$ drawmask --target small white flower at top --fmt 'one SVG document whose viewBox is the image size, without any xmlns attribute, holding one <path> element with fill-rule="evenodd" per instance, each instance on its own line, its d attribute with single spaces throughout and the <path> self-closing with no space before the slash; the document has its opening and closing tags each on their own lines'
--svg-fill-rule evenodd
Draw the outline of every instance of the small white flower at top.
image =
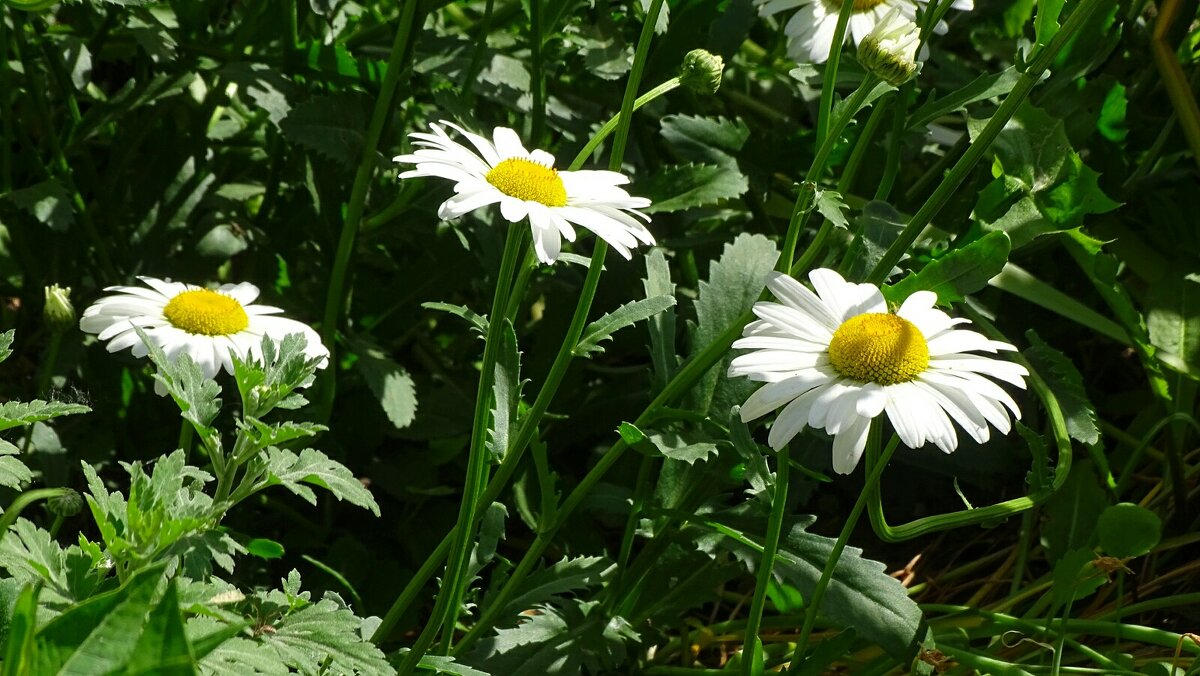
<svg viewBox="0 0 1200 676">
<path fill-rule="evenodd" d="M 233 374 L 232 357 L 262 359 L 261 342 L 265 335 L 278 342 L 290 334 L 302 334 L 306 340 L 305 353 L 311 358 L 321 358 L 320 368 L 327 366 L 329 354 L 316 332 L 304 323 L 278 316 L 283 310 L 275 307 L 253 304 L 259 293 L 259 289 L 250 283 L 226 284 L 214 289 L 142 276 L 138 278 L 149 287 L 115 286 L 104 289 L 115 293 L 101 298 L 85 310 L 79 324 L 81 330 L 98 335 L 100 341 L 108 341 L 107 352 L 129 349 L 135 357 L 145 357 L 150 351 L 134 328 L 141 328 L 148 341 L 162 349 L 168 359 L 175 360 L 179 354 L 188 354 L 206 378 L 214 378 L 222 369 Z M 165 388 L 156 381 L 156 393 L 165 394 Z"/>
<path fill-rule="evenodd" d="M 902 442 L 912 449 L 931 442 L 948 454 L 956 449 L 958 441 L 952 419 L 980 444 L 990 439 L 989 423 L 1005 435 L 1012 429 L 1009 412 L 1019 420 L 1021 412 L 1011 397 L 989 377 L 1023 389 L 1028 371 L 1018 364 L 971 353 L 1016 349 L 1008 343 L 992 340 L 977 332 L 953 328 L 970 320 L 951 317 L 933 306 L 938 298 L 930 291 L 915 292 L 892 314 L 876 285 L 848 283 L 834 270 L 818 269 L 808 274 L 816 294 L 792 277 L 773 272 L 766 285 L 780 302 L 758 302 L 753 309 L 759 319 L 748 324 L 734 348 L 754 350 L 733 359 L 728 374 L 766 383 L 749 397 L 740 410 L 741 420 L 748 422 L 780 408 L 767 438 L 772 449 L 781 449 L 806 427 L 823 429 L 833 437 L 833 469 L 846 475 L 856 467 L 865 447 L 871 420 L 885 412 Z"/>
<path fill-rule="evenodd" d="M 575 241 L 574 223 L 590 230 L 628 259 L 639 244 L 654 245 L 654 238 L 644 224 L 650 218 L 636 210 L 650 206 L 649 199 L 632 196 L 620 187 L 630 180 L 620 173 L 608 171 L 560 171 L 553 168 L 555 157 L 542 150 L 527 151 L 513 129 L 496 127 L 491 141 L 444 120 L 441 124 L 454 129 L 472 144 L 474 151 L 451 138 L 439 124 L 430 124 L 431 133 L 411 133 L 417 151 L 393 158 L 394 162 L 416 164 L 415 168 L 399 174 L 401 179 L 432 176 L 455 181 L 454 195 L 439 207 L 439 218 L 451 219 L 498 202 L 503 218 L 512 223 L 528 218 L 532 230 L 535 253 L 543 263 L 552 264 L 559 256 L 562 238 Z"/>
<path fill-rule="evenodd" d="M 863 67 L 893 86 L 898 87 L 912 78 L 918 71 L 920 66 L 917 52 L 920 41 L 919 27 L 893 9 L 862 41 L 858 48 L 857 57 Z"/>
<path fill-rule="evenodd" d="M 797 10 L 783 28 L 788 40 L 788 55 L 799 62 L 823 63 L 828 59 L 841 6 L 841 0 L 755 0 L 761 15 L 766 16 L 794 9 Z M 928 0 L 854 0 L 846 36 L 858 46 L 892 10 L 911 22 L 915 22 L 918 8 L 927 9 Z M 968 11 L 973 9 L 973 0 L 954 0 L 952 7 L 957 10 Z M 949 29 L 945 21 L 940 21 L 935 27 L 935 33 L 943 34 Z"/>
</svg>

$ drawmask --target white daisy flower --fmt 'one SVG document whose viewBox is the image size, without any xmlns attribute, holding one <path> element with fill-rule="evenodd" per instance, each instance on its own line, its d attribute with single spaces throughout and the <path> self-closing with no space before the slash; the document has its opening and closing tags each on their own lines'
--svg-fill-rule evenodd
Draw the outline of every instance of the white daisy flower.
<svg viewBox="0 0 1200 676">
<path fill-rule="evenodd" d="M 301 333 L 307 340 L 305 351 L 310 358 L 321 358 L 320 368 L 327 366 L 329 354 L 316 332 L 304 323 L 278 316 L 283 310 L 275 307 L 252 304 L 259 294 L 259 289 L 250 283 L 226 284 L 214 289 L 142 276 L 138 278 L 149 287 L 115 286 L 104 289 L 116 293 L 101 298 L 85 310 L 79 322 L 80 329 L 108 342 L 107 351 L 111 353 L 129 348 L 135 357 L 145 357 L 149 349 L 134 329 L 138 328 L 173 361 L 184 352 L 198 365 L 206 378 L 214 378 L 222 369 L 233 374 L 233 354 L 244 361 L 249 357 L 261 359 L 261 342 L 265 335 L 279 342 L 289 334 Z M 165 394 L 165 390 L 156 381 L 156 393 Z"/>
<path fill-rule="evenodd" d="M 755 0 L 761 16 L 797 9 L 783 29 L 788 39 L 788 55 L 798 62 L 823 63 L 828 59 L 841 5 L 840 0 Z M 857 45 L 894 9 L 903 17 L 915 22 L 918 7 L 925 8 L 928 0 L 854 0 L 846 36 Z M 968 12 L 973 9 L 973 0 L 954 0 L 952 8 Z M 935 33 L 944 34 L 948 28 L 944 21 L 939 21 L 935 28 Z"/>
<path fill-rule="evenodd" d="M 746 400 L 739 414 L 746 423 L 781 408 L 769 432 L 769 446 L 779 450 L 807 426 L 822 429 L 833 436 L 833 467 L 838 473 L 849 474 L 862 456 L 871 420 L 885 412 L 903 443 L 913 449 L 931 442 L 946 453 L 954 451 L 958 442 L 952 419 L 978 443 L 989 441 L 989 423 L 1005 435 L 1011 430 L 1010 414 L 1020 420 L 1020 410 L 1010 396 L 988 377 L 1022 388 L 1028 371 L 1021 365 L 968 352 L 1014 350 L 1013 345 L 989 339 L 978 332 L 953 328 L 970 320 L 951 317 L 934 306 L 937 296 L 931 291 L 916 291 L 893 314 L 876 285 L 848 283 L 834 270 L 818 269 L 809 274 L 815 293 L 790 276 L 773 273 L 766 285 L 780 302 L 758 302 L 753 309 L 759 319 L 748 324 L 734 347 L 754 350 L 733 359 L 728 374 L 766 383 Z"/>
<path fill-rule="evenodd" d="M 439 206 L 439 218 L 452 219 L 497 202 L 504 218 L 514 224 L 528 217 L 532 230 L 535 250 L 542 263 L 553 263 L 560 253 L 561 239 L 576 240 L 572 223 L 592 231 L 628 259 L 638 244 L 653 245 L 655 240 L 642 221 L 649 222 L 649 218 L 636 210 L 651 205 L 648 199 L 632 196 L 619 186 L 629 183 L 627 176 L 612 171 L 559 171 L 553 168 L 554 157 L 543 150 L 527 151 L 512 128 L 496 127 L 491 141 L 443 120 L 445 125 L 459 132 L 474 146 L 474 151 L 453 139 L 437 124 L 430 124 L 431 133 L 410 133 L 419 149 L 412 153 L 393 157 L 394 162 L 415 164 L 416 168 L 400 174 L 400 178 L 435 176 L 454 181 L 455 195 Z"/>
</svg>

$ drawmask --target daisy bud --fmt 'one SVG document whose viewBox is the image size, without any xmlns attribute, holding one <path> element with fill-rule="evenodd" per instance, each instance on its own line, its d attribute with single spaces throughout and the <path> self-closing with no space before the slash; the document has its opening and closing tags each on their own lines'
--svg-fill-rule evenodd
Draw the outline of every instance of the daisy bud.
<svg viewBox="0 0 1200 676">
<path fill-rule="evenodd" d="M 919 44 L 919 28 L 912 22 L 893 11 L 886 16 L 862 41 L 858 49 L 858 60 L 867 70 L 893 86 L 899 86 L 911 79 L 918 72 L 920 65 L 917 59 L 917 51 Z"/>
<path fill-rule="evenodd" d="M 679 74 L 680 82 L 698 93 L 711 95 L 717 92 L 721 84 L 724 65 L 722 58 L 703 49 L 695 49 L 685 55 Z"/>
<path fill-rule="evenodd" d="M 61 494 L 48 500 L 47 505 L 48 510 L 56 516 L 67 517 L 76 516 L 83 508 L 85 503 L 83 498 L 77 491 L 68 488 Z"/>
<path fill-rule="evenodd" d="M 69 287 L 63 288 L 55 284 L 44 288 L 45 298 L 43 317 L 45 323 L 52 333 L 59 334 L 74 326 L 77 318 L 76 312 L 70 300 L 71 289 Z"/>
</svg>

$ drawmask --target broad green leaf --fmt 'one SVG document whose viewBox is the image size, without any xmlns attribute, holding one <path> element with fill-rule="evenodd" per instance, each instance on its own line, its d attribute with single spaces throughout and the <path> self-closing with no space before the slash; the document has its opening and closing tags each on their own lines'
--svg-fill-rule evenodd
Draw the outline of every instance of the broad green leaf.
<svg viewBox="0 0 1200 676">
<path fill-rule="evenodd" d="M 53 177 L 29 187 L 9 192 L 3 197 L 19 208 L 27 212 L 38 221 L 44 224 L 52 231 L 60 233 L 66 232 L 74 222 L 74 214 L 71 193 Z"/>
<path fill-rule="evenodd" d="M 1125 86 L 1118 82 L 1114 82 L 1108 91 L 1104 100 L 1097 123 L 1097 129 L 1103 136 L 1111 141 L 1118 142 L 1124 141 L 1130 131 L 1127 125 L 1127 107 L 1128 103 Z"/>
<path fill-rule="evenodd" d="M 1126 558 L 1146 555 L 1160 542 L 1162 531 L 1162 521 L 1156 513 L 1132 503 L 1120 503 L 1106 508 L 1099 518 L 1097 531 L 1101 548 L 1109 555 L 1120 558 Z"/>
<path fill-rule="evenodd" d="M 248 232 L 229 224 L 218 224 L 208 231 L 196 244 L 195 250 L 198 255 L 223 260 L 229 259 L 250 247 Z"/>
<path fill-rule="evenodd" d="M 861 549 L 846 547 L 838 560 L 819 612 L 840 626 L 854 627 L 860 637 L 866 637 L 896 659 L 906 662 L 915 654 L 916 646 L 925 638 L 921 611 L 898 580 L 887 575 L 884 564 L 862 557 Z M 797 589 L 809 599 L 833 550 L 834 539 L 810 533 L 807 529 L 815 522 L 815 517 L 801 517 L 786 529 L 775 565 L 776 576 Z M 761 540 L 755 533 L 765 529 L 765 519 L 747 518 L 737 513 L 713 515 L 713 519 L 740 535 L 736 537 L 717 533 L 702 538 L 702 548 L 717 547 L 731 551 L 752 570 L 758 564 L 762 547 Z"/>
<path fill-rule="evenodd" d="M 6 616 L 7 625 L 4 637 L 4 661 L 0 668 L 0 676 L 27 676 L 34 673 L 34 662 L 36 658 L 35 637 L 38 620 L 38 598 L 41 587 L 37 584 L 26 584 L 17 597 L 10 616 Z"/>
<path fill-rule="evenodd" d="M 1170 368 L 1200 380 L 1200 274 L 1182 275 L 1164 275 L 1163 279 L 1152 287 L 1147 297 L 1146 323 L 1150 340 L 1156 349 L 1155 356 Z"/>
<path fill-rule="evenodd" d="M 0 486 L 19 489 L 34 478 L 31 471 L 18 456 L 20 451 L 11 444 L 0 439 Z"/>
<path fill-rule="evenodd" d="M 315 676 L 319 674 L 389 674 L 394 672 L 379 649 L 375 645 L 363 638 L 361 630 L 362 622 L 336 595 L 328 594 L 321 601 L 305 604 L 297 610 L 288 613 L 274 624 L 275 632 L 261 635 L 262 642 L 273 649 L 280 661 L 303 674 Z"/>
<path fill-rule="evenodd" d="M 653 391 L 657 392 L 664 388 L 677 369 L 678 359 L 675 346 L 676 316 L 673 308 L 668 308 L 646 320 L 650 338 L 650 351 L 653 368 Z M 669 267 L 662 248 L 654 248 L 645 256 L 646 276 L 643 282 L 646 298 L 661 296 L 674 297 L 675 285 L 671 280 Z"/>
<path fill-rule="evenodd" d="M 471 553 L 468 565 L 468 578 L 473 578 L 495 558 L 498 545 L 505 536 L 505 525 L 508 514 L 506 505 L 498 502 L 493 502 L 488 507 L 480 521 L 479 534 Z"/>
<path fill-rule="evenodd" d="M 848 208 L 838 191 L 816 189 L 814 200 L 814 208 L 831 223 L 838 228 L 847 229 L 849 224 L 844 212 Z"/>
<path fill-rule="evenodd" d="M 1061 607 L 1090 595 L 1106 582 L 1106 576 L 1092 564 L 1096 556 L 1089 547 L 1069 550 L 1055 563 L 1052 575 L 1051 596 L 1056 606 Z"/>
<path fill-rule="evenodd" d="M 673 295 L 659 295 L 623 304 L 612 312 L 605 315 L 588 325 L 573 352 L 578 356 L 602 352 L 601 341 L 610 339 L 615 332 L 639 322 L 654 317 L 675 305 L 676 301 Z"/>
<path fill-rule="evenodd" d="M 1000 273 L 1007 261 L 1010 249 L 1009 238 L 1002 232 L 992 232 L 971 243 L 949 252 L 928 264 L 918 272 L 910 274 L 892 286 L 884 288 L 884 295 L 891 302 L 899 303 L 916 291 L 929 290 L 937 294 L 939 304 L 949 305 L 985 287 L 989 279 Z"/>
<path fill-rule="evenodd" d="M 493 393 L 494 395 L 491 422 L 487 444 L 494 458 L 502 460 L 508 450 L 510 430 L 516 418 L 521 397 L 522 383 L 520 376 L 520 358 L 515 331 L 510 321 L 505 318 L 495 367 Z"/>
<path fill-rule="evenodd" d="M 1031 346 L 1022 352 L 1038 373 L 1045 378 L 1060 405 L 1071 437 L 1087 445 L 1095 444 L 1100 436 L 1095 410 L 1088 396 L 1081 374 L 1071 361 L 1061 352 L 1045 343 L 1031 328 L 1026 334 Z"/>
<path fill-rule="evenodd" d="M 1020 248 L 1042 235 L 1080 227 L 1087 215 L 1108 212 L 1120 206 L 1105 195 L 1098 185 L 1099 174 L 1084 164 L 1081 158 L 1072 148 L 1062 121 L 1031 105 L 1024 104 L 1001 132 L 994 143 L 993 181 L 981 191 L 974 215 L 984 228 L 1009 233 L 1014 249 Z M 972 119 L 967 125 L 972 138 L 976 138 L 987 121 Z"/>
<path fill-rule="evenodd" d="M 1058 20 L 1067 0 L 1037 0 L 1037 9 L 1035 17 L 1035 32 L 1037 44 L 1043 47 L 1047 45 L 1060 28 Z"/>
<path fill-rule="evenodd" d="M 720 117 L 705 117 L 685 115 L 665 115 L 660 122 L 662 136 L 682 159 L 694 163 L 736 167 L 734 156 L 742 149 L 750 134 L 749 127 L 739 119 L 730 120 Z"/>
<path fill-rule="evenodd" d="M 280 124 L 288 115 L 292 107 L 290 101 L 298 96 L 298 88 L 290 79 L 279 72 L 264 64 L 258 63 L 233 62 L 227 64 L 219 70 L 220 74 L 239 86 L 239 98 L 247 98 L 256 106 L 265 112 L 272 124 L 278 128 Z"/>
<path fill-rule="evenodd" d="M 0 333 L 0 362 L 4 361 L 12 354 L 11 347 L 15 334 L 15 330 L 10 329 L 10 330 Z"/>
<path fill-rule="evenodd" d="M 348 168 L 356 167 L 361 159 L 370 111 L 370 101 L 363 96 L 351 93 L 341 93 L 327 96 L 318 96 L 293 107 L 280 124 L 284 136 L 291 142 L 313 151 Z"/>
<path fill-rule="evenodd" d="M 0 431 L 15 427 L 43 421 L 59 416 L 90 412 L 90 408 L 84 405 L 59 402 L 35 400 L 29 402 L 21 402 L 11 401 L 0 404 Z"/>
<path fill-rule="evenodd" d="M 261 345 L 261 361 L 251 356 L 246 361 L 233 357 L 234 375 L 243 404 L 245 415 L 262 419 L 275 408 L 297 409 L 308 401 L 294 391 L 311 383 L 323 357 L 315 355 L 311 356 L 306 352 L 307 340 L 302 333 L 294 333 L 277 342 L 267 336 L 263 337 Z"/>
<path fill-rule="evenodd" d="M 161 347 L 149 339 L 140 328 L 134 327 L 148 351 L 148 356 L 158 369 L 155 379 L 165 392 L 171 396 L 180 410 L 183 418 L 192 423 L 206 440 L 215 440 L 217 433 L 211 426 L 221 408 L 220 387 L 214 380 L 205 378 L 200 368 L 187 353 L 180 353 L 175 360 L 168 359 Z"/>
<path fill-rule="evenodd" d="M 402 429 L 410 425 L 415 418 L 418 406 L 414 383 L 408 372 L 393 360 L 384 350 L 364 339 L 359 339 L 352 342 L 359 355 L 357 366 L 372 392 L 378 400 L 388 419 L 396 429 Z"/>
<path fill-rule="evenodd" d="M 164 562 L 140 571 L 120 588 L 94 596 L 64 612 L 38 631 L 36 638 L 36 674 L 97 674 L 120 673 L 135 657 L 139 647 L 137 638 L 146 631 L 153 608 L 152 600 L 168 565 Z"/>
<path fill-rule="evenodd" d="M 459 317 L 467 321 L 481 334 L 486 335 L 488 328 L 488 319 L 474 312 L 465 306 L 438 302 L 425 302 L 420 305 L 424 308 L 445 312 Z"/>
<path fill-rule="evenodd" d="M 863 279 L 882 258 L 889 246 L 895 241 L 905 225 L 906 219 L 887 202 L 873 200 L 865 205 L 856 221 L 855 236 L 847 252 L 844 263 L 840 271 L 846 279 Z"/>
<path fill-rule="evenodd" d="M 40 602 L 43 607 L 62 609 L 89 597 L 108 573 L 102 566 L 104 555 L 100 552 L 87 553 L 78 546 L 62 547 L 46 531 L 24 518 L 18 518 L 0 542 L 0 565 L 12 578 L 24 583 L 37 583 L 41 585 Z"/>
<path fill-rule="evenodd" d="M 710 264 L 708 280 L 700 282 L 695 304 L 697 324 L 691 332 L 690 348 L 693 354 L 703 350 L 751 308 L 765 287 L 767 276 L 773 269 L 779 254 L 774 243 L 762 236 L 743 233 L 726 245 L 720 258 Z M 724 419 L 733 404 L 741 404 L 756 385 L 744 379 L 731 379 L 722 377 L 734 355 L 731 352 L 702 378 L 694 391 L 696 408 Z"/>
<path fill-rule="evenodd" d="M 125 673 L 131 675 L 138 674 L 162 676 L 184 676 L 196 674 L 192 652 L 183 623 L 178 600 L 176 581 L 171 579 L 163 596 L 150 612 L 142 634 L 138 637 L 132 657 L 126 667 Z"/>
<path fill-rule="evenodd" d="M 252 441 L 256 448 L 279 445 L 298 439 L 310 438 L 329 429 L 325 426 L 315 423 L 286 421 L 271 425 L 264 423 L 256 418 L 247 416 L 244 420 L 237 420 L 238 425 Z"/>
<path fill-rule="evenodd" d="M 285 549 L 283 545 L 270 539 L 256 538 L 249 541 L 246 545 L 246 549 L 249 554 L 264 559 L 269 560 L 281 558 L 285 553 Z"/>
<path fill-rule="evenodd" d="M 1041 541 L 1049 561 L 1056 562 L 1072 549 L 1089 548 L 1094 544 L 1098 516 L 1107 505 L 1107 500 L 1090 462 L 1080 462 L 1073 466 L 1070 474 L 1061 489 L 1046 502 L 1043 511 L 1045 519 L 1041 529 Z"/>
<path fill-rule="evenodd" d="M 983 74 L 960 89 L 918 107 L 909 117 L 908 129 L 920 129 L 948 114 L 963 110 L 970 104 L 1008 94 L 1021 75 L 1012 66 L 997 73 Z"/>
<path fill-rule="evenodd" d="M 307 485 L 312 485 L 327 489 L 337 498 L 367 509 L 379 517 L 379 508 L 372 495 L 364 486 L 344 465 L 328 458 L 325 454 L 311 448 L 302 450 L 298 455 L 289 450 L 272 447 L 266 451 L 266 468 L 269 475 L 262 487 L 280 485 L 312 504 L 316 504 L 316 495 Z"/>
<path fill-rule="evenodd" d="M 748 188 L 748 180 L 736 167 L 708 164 L 684 164 L 664 167 L 655 173 L 640 179 L 636 191 L 638 195 L 650 198 L 653 203 L 642 211 L 648 213 L 667 213 L 714 205 L 722 201 L 741 196 Z"/>
</svg>

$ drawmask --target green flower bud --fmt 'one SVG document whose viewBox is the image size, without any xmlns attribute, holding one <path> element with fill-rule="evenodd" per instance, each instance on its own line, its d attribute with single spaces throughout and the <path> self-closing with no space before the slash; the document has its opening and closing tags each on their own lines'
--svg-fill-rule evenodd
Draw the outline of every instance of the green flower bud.
<svg viewBox="0 0 1200 676">
<path fill-rule="evenodd" d="M 858 48 L 858 59 L 865 69 L 893 86 L 900 86 L 916 75 L 920 66 L 917 57 L 917 49 L 919 45 L 919 28 L 912 22 L 893 11 L 877 24 L 873 30 L 863 39 Z"/>
<path fill-rule="evenodd" d="M 716 93 L 720 87 L 724 65 L 722 58 L 703 49 L 695 49 L 685 55 L 679 74 L 680 83 L 699 93 L 712 95 Z"/>
<path fill-rule="evenodd" d="M 48 500 L 47 505 L 48 510 L 57 516 L 66 517 L 74 516 L 82 510 L 85 504 L 83 497 L 77 491 L 68 488 L 64 489 L 64 493 Z"/>
<path fill-rule="evenodd" d="M 55 333 L 62 333 L 75 325 L 77 318 L 75 310 L 70 300 L 70 287 L 63 288 L 55 284 L 44 288 L 45 298 L 43 318 L 48 328 Z"/>
</svg>

